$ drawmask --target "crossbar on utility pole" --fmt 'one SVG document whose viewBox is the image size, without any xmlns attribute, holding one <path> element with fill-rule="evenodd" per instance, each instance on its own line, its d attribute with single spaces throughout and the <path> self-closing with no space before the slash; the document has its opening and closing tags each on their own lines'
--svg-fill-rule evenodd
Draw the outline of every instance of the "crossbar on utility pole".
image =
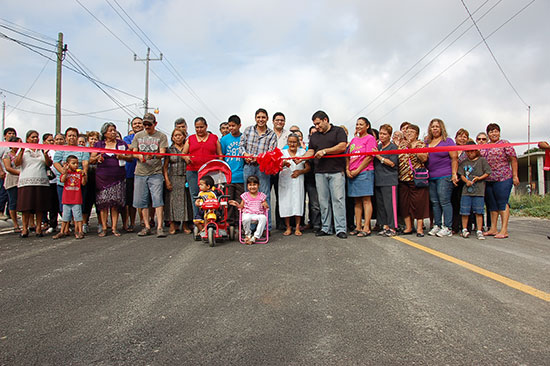
<svg viewBox="0 0 550 366">
<path fill-rule="evenodd" d="M 56 127 L 55 125 L 56 134 L 61 132 L 61 100 L 62 78 L 62 61 L 64 60 L 65 54 L 67 50 L 67 45 L 63 45 L 63 33 L 58 33 L 57 56 L 57 65 L 56 88 Z"/>
<path fill-rule="evenodd" d="M 162 53 L 160 53 L 160 57 L 156 59 L 151 59 L 150 56 L 150 49 L 148 46 L 147 51 L 147 55 L 145 59 L 138 59 L 136 54 L 134 54 L 134 61 L 145 61 L 146 63 L 146 70 L 145 89 L 145 93 L 144 106 L 145 112 L 146 114 L 149 108 L 148 106 L 149 100 L 148 101 L 149 88 L 149 62 L 152 61 L 161 61 L 163 57 Z"/>
</svg>

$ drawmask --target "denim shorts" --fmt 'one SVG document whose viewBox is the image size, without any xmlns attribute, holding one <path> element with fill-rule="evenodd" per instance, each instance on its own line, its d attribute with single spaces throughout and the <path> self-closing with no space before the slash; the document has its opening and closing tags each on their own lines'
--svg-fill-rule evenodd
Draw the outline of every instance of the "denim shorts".
<svg viewBox="0 0 550 366">
<path fill-rule="evenodd" d="M 356 197 L 373 196 L 374 192 L 374 170 L 367 170 L 369 171 L 364 171 L 355 177 L 350 179 L 350 178 L 347 179 L 348 197 Z"/>
<path fill-rule="evenodd" d="M 75 222 L 82 221 L 83 221 L 82 210 L 82 205 L 80 204 L 63 204 L 63 208 L 62 219 L 63 222 L 70 222 L 73 218 Z"/>
<path fill-rule="evenodd" d="M 513 184 L 512 178 L 504 181 L 496 182 L 494 181 L 486 182 L 486 186 L 485 197 L 488 211 L 505 211 L 508 204 L 511 191 Z"/>
<path fill-rule="evenodd" d="M 17 205 L 18 188 L 19 187 L 15 186 L 8 189 L 7 188 L 8 200 L 8 207 L 10 211 L 16 211 Z"/>
<path fill-rule="evenodd" d="M 163 195 L 164 178 L 162 174 L 154 174 L 156 175 L 142 176 L 135 175 L 134 180 L 134 189 L 133 206 L 136 208 L 147 208 L 151 198 L 152 206 L 155 208 L 164 206 Z"/>
<path fill-rule="evenodd" d="M 471 213 L 478 214 L 484 214 L 484 207 L 485 201 L 483 196 L 472 196 L 462 195 L 460 203 L 460 215 L 470 215 Z"/>
</svg>

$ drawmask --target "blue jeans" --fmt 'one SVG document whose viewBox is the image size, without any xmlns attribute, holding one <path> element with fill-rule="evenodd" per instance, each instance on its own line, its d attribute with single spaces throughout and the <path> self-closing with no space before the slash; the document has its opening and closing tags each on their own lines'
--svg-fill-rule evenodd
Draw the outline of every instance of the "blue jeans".
<svg viewBox="0 0 550 366">
<path fill-rule="evenodd" d="M 331 234 L 334 232 L 332 229 L 334 220 L 334 227 L 335 233 L 346 232 L 345 182 L 344 172 L 336 173 L 315 173 L 315 179 L 321 214 L 321 230 L 326 233 Z"/>
<path fill-rule="evenodd" d="M 199 208 L 195 205 L 196 197 L 197 197 L 199 192 L 198 181 L 198 171 L 186 171 L 186 177 L 188 184 L 193 210 L 193 217 L 197 217 L 199 213 Z"/>
<path fill-rule="evenodd" d="M 432 205 L 434 218 L 434 224 L 441 227 L 442 225 L 442 215 L 444 219 L 444 226 L 450 229 L 452 228 L 453 208 L 452 209 L 451 199 L 453 184 L 450 177 L 444 177 L 442 178 L 429 180 L 429 189 L 430 201 Z"/>
<path fill-rule="evenodd" d="M 246 182 L 249 176 L 254 175 L 258 177 L 260 182 L 259 191 L 265 194 L 267 198 L 268 205 L 270 205 L 271 180 L 271 176 L 261 172 L 258 165 L 244 164 L 243 171 L 244 182 L 244 187 L 245 191 L 248 191 Z M 269 214 L 268 221 L 268 226 L 271 231 L 271 214 Z"/>
<path fill-rule="evenodd" d="M 4 213 L 6 208 L 6 204 L 8 204 L 8 194 L 5 188 L 4 187 L 4 178 L 0 178 L 0 213 Z"/>
</svg>

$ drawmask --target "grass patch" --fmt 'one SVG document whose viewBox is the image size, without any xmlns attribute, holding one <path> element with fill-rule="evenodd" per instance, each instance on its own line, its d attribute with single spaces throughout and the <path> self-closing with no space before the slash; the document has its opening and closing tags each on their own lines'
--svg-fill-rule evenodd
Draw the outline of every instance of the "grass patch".
<svg viewBox="0 0 550 366">
<path fill-rule="evenodd" d="M 521 216 L 526 216 L 544 218 L 550 219 L 550 195 L 541 196 L 535 195 L 511 195 L 509 203 L 510 205 L 512 215 Z"/>
</svg>

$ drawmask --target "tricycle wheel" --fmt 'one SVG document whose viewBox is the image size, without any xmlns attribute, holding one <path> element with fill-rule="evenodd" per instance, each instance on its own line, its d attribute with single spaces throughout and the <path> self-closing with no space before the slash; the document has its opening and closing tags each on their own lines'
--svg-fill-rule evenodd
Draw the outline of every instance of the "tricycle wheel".
<svg viewBox="0 0 550 366">
<path fill-rule="evenodd" d="M 199 230 L 197 226 L 194 226 L 193 231 L 194 240 L 196 241 L 200 241 L 201 239 Z"/>
<path fill-rule="evenodd" d="M 207 231 L 208 241 L 210 247 L 214 247 L 215 245 L 215 228 L 211 227 L 208 227 Z"/>
<path fill-rule="evenodd" d="M 230 226 L 229 229 L 229 239 L 232 241 L 236 240 L 235 239 L 235 226 Z"/>
</svg>

